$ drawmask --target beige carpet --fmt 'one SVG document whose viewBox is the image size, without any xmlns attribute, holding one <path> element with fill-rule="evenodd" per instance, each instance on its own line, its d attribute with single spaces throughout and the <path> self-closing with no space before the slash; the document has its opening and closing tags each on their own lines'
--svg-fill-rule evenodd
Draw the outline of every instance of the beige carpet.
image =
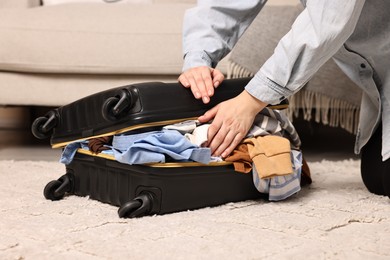
<svg viewBox="0 0 390 260">
<path fill-rule="evenodd" d="M 54 162 L 0 161 L 0 259 L 390 259 L 390 198 L 373 195 L 366 191 L 360 178 L 358 161 L 349 160 L 334 162 L 327 161 L 310 163 L 314 181 L 310 188 L 305 189 L 294 197 L 284 202 L 272 203 L 261 201 L 251 201 L 229 204 L 217 207 L 160 216 L 145 217 L 138 219 L 119 219 L 116 207 L 79 197 L 70 196 L 58 202 L 53 202 L 43 199 L 42 191 L 47 182 L 57 178 L 64 173 L 64 166 Z"/>
</svg>

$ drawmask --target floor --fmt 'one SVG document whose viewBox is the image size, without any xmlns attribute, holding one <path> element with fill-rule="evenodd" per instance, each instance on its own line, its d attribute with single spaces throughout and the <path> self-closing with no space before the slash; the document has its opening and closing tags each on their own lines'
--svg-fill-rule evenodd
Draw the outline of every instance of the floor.
<svg viewBox="0 0 390 260">
<path fill-rule="evenodd" d="M 299 119 L 295 119 L 294 124 L 302 140 L 302 149 L 307 161 L 319 161 L 325 159 L 334 161 L 348 159 L 358 159 L 359 157 L 353 153 L 354 141 L 354 136 L 342 129 L 324 126 L 316 123 L 310 123 Z M 50 140 L 38 140 L 33 137 L 29 129 L 24 128 L 18 129 L 0 129 L 0 136 L 4 137 L 0 140 L 0 160 L 22 160 L 45 161 L 58 161 L 61 153 L 61 149 L 51 149 Z"/>
<path fill-rule="evenodd" d="M 118 219 L 117 207 L 84 197 L 70 196 L 58 202 L 45 200 L 42 193 L 44 185 L 64 173 L 63 168 L 58 161 L 61 150 L 51 150 L 49 140 L 37 141 L 26 127 L 11 130 L 0 127 L 0 181 L 2 185 L 0 191 L 0 227 L 7 231 L 0 236 L 0 259 L 7 259 L 69 259 L 200 259 L 204 258 L 219 259 L 292 259 L 304 254 L 305 259 L 389 259 L 390 206 L 388 198 L 374 195 L 367 191 L 360 178 L 358 161 L 353 160 L 345 161 L 340 160 L 359 158 L 353 154 L 354 136 L 341 129 L 326 127 L 312 123 L 294 121 L 302 140 L 302 149 L 312 171 L 314 182 L 297 196 L 279 203 L 264 201 L 251 201 L 232 203 L 220 206 L 138 219 Z M 1 160 L 34 160 L 14 163 Z"/>
</svg>

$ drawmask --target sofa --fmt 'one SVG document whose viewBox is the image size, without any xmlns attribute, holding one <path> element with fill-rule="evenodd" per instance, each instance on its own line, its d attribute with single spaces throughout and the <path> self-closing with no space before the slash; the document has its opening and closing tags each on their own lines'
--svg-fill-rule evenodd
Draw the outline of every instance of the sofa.
<svg viewBox="0 0 390 260">
<path fill-rule="evenodd" d="M 181 40 L 182 18 L 185 10 L 195 5 L 195 0 L 129 0 L 135 3 L 87 3 L 83 0 L 78 3 L 72 3 L 53 5 L 43 5 L 41 0 L 0 0 L 0 134 L 4 137 L 0 141 L 0 145 L 15 145 L 36 142 L 29 129 L 34 118 L 43 114 L 54 107 L 63 105 L 93 93 L 107 89 L 137 82 L 156 81 L 176 81 L 182 67 Z M 226 63 L 219 67 L 226 72 Z M 78 2 L 66 0 L 62 2 Z"/>
<path fill-rule="evenodd" d="M 148 1 L 144 4 L 75 3 L 44 6 L 38 0 L 0 0 L 0 86 L 1 92 L 0 105 L 47 106 L 59 106 L 70 102 L 86 95 L 106 89 L 136 82 L 153 81 L 176 81 L 182 67 L 181 36 L 182 18 L 185 10 L 193 5 L 195 1 L 181 0 L 160 0 Z"/>
<path fill-rule="evenodd" d="M 0 0 L 0 129 L 30 124 L 32 119 L 30 111 L 31 107 L 54 107 L 64 105 L 87 95 L 110 88 L 138 82 L 157 81 L 169 82 L 176 81 L 182 67 L 182 21 L 185 10 L 195 5 L 196 0 L 133 0 L 135 3 L 88 3 L 84 1 L 53 5 L 43 5 L 41 0 Z M 250 27 L 233 51 L 231 56 L 226 57 L 218 66 L 228 77 L 236 77 L 252 75 L 266 56 L 271 54 L 280 34 L 289 28 L 297 9 L 298 0 L 269 0 L 265 8 L 254 22 L 267 34 L 264 41 L 256 42 L 257 45 L 267 43 L 269 51 L 253 53 L 247 44 L 256 39 Z M 252 68 L 245 68 L 245 56 L 248 62 L 256 56 L 258 61 Z M 276 13 L 289 15 L 276 15 L 285 19 L 274 23 L 269 23 Z M 295 109 L 303 103 L 293 102 Z M 321 102 L 317 102 L 318 107 L 321 111 Z M 13 110 L 23 111 L 12 114 Z M 264 21 L 268 26 L 265 32 Z"/>
</svg>

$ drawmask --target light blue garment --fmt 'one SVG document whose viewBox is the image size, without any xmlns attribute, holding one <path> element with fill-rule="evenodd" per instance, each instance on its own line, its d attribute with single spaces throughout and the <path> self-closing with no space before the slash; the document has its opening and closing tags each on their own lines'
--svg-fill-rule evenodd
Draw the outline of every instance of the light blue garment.
<svg viewBox="0 0 390 260">
<path fill-rule="evenodd" d="M 162 163 L 166 162 L 166 156 L 168 156 L 175 161 L 193 161 L 207 164 L 212 160 L 210 148 L 201 148 L 191 143 L 179 132 L 175 130 L 165 130 L 161 131 L 146 132 L 139 134 L 114 136 L 111 150 L 102 151 L 102 154 L 113 155 L 118 162 L 129 164 Z M 60 162 L 67 165 L 71 163 L 76 153 L 79 148 L 89 150 L 88 145 L 88 141 L 82 141 L 74 142 L 67 145 L 64 149 L 60 158 Z"/>
<path fill-rule="evenodd" d="M 301 179 L 302 161 L 302 154 L 300 151 L 292 150 L 291 153 L 291 159 L 292 163 L 293 173 L 285 176 L 277 176 L 270 178 L 264 179 L 260 179 L 255 165 L 254 163 L 252 172 L 254 185 L 258 191 L 262 193 L 269 194 L 269 201 L 278 201 L 286 199 L 301 190 L 301 186 L 300 183 Z"/>
<path fill-rule="evenodd" d="M 211 152 L 209 148 L 201 148 L 191 143 L 179 132 L 175 130 L 164 130 L 162 131 L 158 131 L 133 135 L 114 136 L 113 141 L 113 151 L 116 160 L 122 163 L 131 164 L 160 163 L 166 162 L 166 156 L 168 156 L 175 161 L 193 161 L 208 164 L 211 158 Z"/>
<path fill-rule="evenodd" d="M 86 141 L 82 140 L 84 141 L 79 141 L 71 143 L 65 146 L 65 148 L 64 148 L 60 158 L 60 162 L 65 164 L 66 165 L 70 164 L 72 161 L 78 149 L 81 148 L 89 150 L 88 145 L 88 141 Z"/>
<path fill-rule="evenodd" d="M 383 128 L 382 157 L 384 161 L 390 158 L 390 18 L 389 14 L 390 6 L 390 1 L 382 0 L 308 0 L 304 2 L 305 8 L 292 25 L 291 29 L 279 42 L 273 54 L 263 65 L 246 87 L 247 91 L 258 99 L 271 104 L 276 104 L 282 99 L 295 93 L 305 85 L 313 75 L 329 58 L 333 57 L 335 61 L 346 74 L 363 90 L 363 94 L 358 133 L 356 139 L 355 152 L 359 153 L 361 149 L 367 142 L 381 119 Z M 184 63 L 183 70 L 198 66 L 209 66 L 214 67 L 233 47 L 242 34 L 261 10 L 266 1 L 262 0 L 231 1 L 219 0 L 203 0 L 198 2 L 198 6 L 187 11 L 184 18 L 183 33 Z"/>
<path fill-rule="evenodd" d="M 85 150 L 90 151 L 88 144 L 89 141 L 85 140 L 80 140 L 82 141 L 77 141 L 69 144 L 66 146 L 65 147 L 62 153 L 60 158 L 60 162 L 65 164 L 66 165 L 70 164 L 72 161 L 78 149 L 82 149 Z M 107 149 L 109 150 L 104 150 L 100 153 L 103 154 L 109 155 L 113 156 L 113 152 L 112 149 Z M 105 145 L 106 147 L 111 148 L 111 146 L 107 145 Z"/>
</svg>

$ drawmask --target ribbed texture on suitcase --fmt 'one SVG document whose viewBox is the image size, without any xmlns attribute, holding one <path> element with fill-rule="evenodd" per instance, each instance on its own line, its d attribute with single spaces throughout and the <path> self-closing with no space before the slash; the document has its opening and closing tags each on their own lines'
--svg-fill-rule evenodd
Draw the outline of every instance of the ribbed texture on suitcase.
<svg viewBox="0 0 390 260">
<path fill-rule="evenodd" d="M 73 194 L 80 196 L 88 196 L 92 199 L 118 206 L 119 206 L 135 197 L 135 189 L 132 185 L 133 183 L 137 183 L 136 177 L 128 172 L 124 172 L 116 167 L 107 167 L 105 159 L 95 157 L 81 156 L 84 158 L 75 158 L 73 163 L 67 167 L 67 171 L 74 175 L 74 183 Z"/>
<path fill-rule="evenodd" d="M 226 203 L 259 198 L 265 196 L 257 191 L 253 184 L 251 173 L 247 174 L 235 172 L 231 166 L 209 166 L 165 168 L 122 164 L 118 162 L 87 155 L 77 154 L 73 161 L 67 168 L 67 172 L 74 176 L 74 185 L 71 193 L 81 196 L 88 196 L 92 199 L 118 206 L 122 205 L 145 191 L 152 192 L 157 200 L 154 206 L 154 214 L 161 214 L 218 205 Z"/>
</svg>

